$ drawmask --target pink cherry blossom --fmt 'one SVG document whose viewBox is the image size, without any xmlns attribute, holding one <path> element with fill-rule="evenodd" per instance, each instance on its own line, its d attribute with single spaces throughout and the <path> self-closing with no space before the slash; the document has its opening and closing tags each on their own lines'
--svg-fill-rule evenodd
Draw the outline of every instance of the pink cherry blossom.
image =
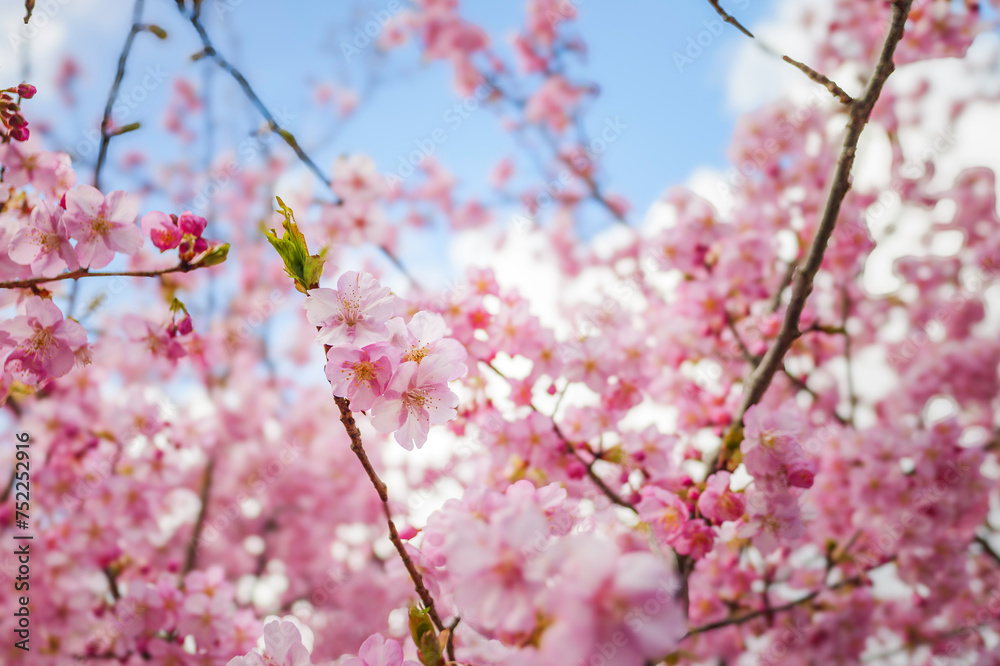
<svg viewBox="0 0 1000 666">
<path fill-rule="evenodd" d="M 348 271 L 339 277 L 336 290 L 325 288 L 311 289 L 305 301 L 305 309 L 309 322 L 320 329 L 317 338 L 318 343 L 330 345 L 349 344 L 360 346 L 387 340 L 387 323 L 393 313 L 393 297 L 389 289 L 381 286 L 371 274 Z"/>
<path fill-rule="evenodd" d="M 264 652 L 252 651 L 241 657 L 235 657 L 228 662 L 227 666 L 312 666 L 309 650 L 303 645 L 301 633 L 293 622 L 285 620 L 274 620 L 264 625 Z"/>
<path fill-rule="evenodd" d="M 32 211 L 29 223 L 15 234 L 11 241 L 8 252 L 11 259 L 22 265 L 29 265 L 35 275 L 46 277 L 54 277 L 65 270 L 76 270 L 79 266 L 75 249 L 70 243 L 63 219 L 63 209 L 43 199 Z"/>
<path fill-rule="evenodd" d="M 29 383 L 35 383 L 51 377 L 60 377 L 71 370 L 76 361 L 86 358 L 87 335 L 85 329 L 77 322 L 65 319 L 59 308 L 50 300 L 32 296 L 25 303 L 25 314 L 17 316 L 0 325 L 0 335 L 5 334 L 8 348 L 13 347 L 13 351 L 8 355 L 4 366 L 5 370 Z"/>
<path fill-rule="evenodd" d="M 403 652 L 398 642 L 392 639 L 385 639 L 382 634 L 376 633 L 366 639 L 361 646 L 358 656 L 349 658 L 340 666 L 419 666 L 418 662 L 403 659 Z"/>
<path fill-rule="evenodd" d="M 730 486 L 731 473 L 724 470 L 715 473 L 707 480 L 704 492 L 699 496 L 697 506 L 702 515 L 714 522 L 721 523 L 726 521 L 735 520 L 742 516 L 744 511 L 744 499 L 742 495 L 731 491 Z"/>
<path fill-rule="evenodd" d="M 402 319 L 394 318 L 388 322 L 389 342 L 397 349 L 402 362 L 412 361 L 418 364 L 429 364 L 439 369 L 435 372 L 449 381 L 456 379 L 465 374 L 466 370 L 464 363 L 467 357 L 467 351 L 457 340 L 444 337 L 447 325 L 439 314 L 422 311 L 413 315 L 409 322 L 404 325 Z"/>
<path fill-rule="evenodd" d="M 646 486 L 643 490 L 641 499 L 636 505 L 636 509 L 640 517 L 646 522 L 650 524 L 656 537 L 665 543 L 669 543 L 681 534 L 690 514 L 688 507 L 676 494 L 655 486 Z"/>
<path fill-rule="evenodd" d="M 332 346 L 327 353 L 326 375 L 332 386 L 334 395 L 349 399 L 353 410 L 358 411 L 366 411 L 372 408 L 377 398 L 385 392 L 392 373 L 391 351 L 386 344 L 376 343 L 361 349 L 348 345 Z"/>
<path fill-rule="evenodd" d="M 155 246 L 162 252 L 177 247 L 183 237 L 183 233 L 173 217 L 163 212 L 153 211 L 143 216 L 140 223 L 142 231 L 149 236 Z"/>
<path fill-rule="evenodd" d="M 386 388 L 384 398 L 374 405 L 372 415 L 372 425 L 381 432 L 395 432 L 395 440 L 406 449 L 420 448 L 427 439 L 430 425 L 445 423 L 456 415 L 455 408 L 458 404 L 458 396 L 449 389 L 447 383 L 449 376 L 453 371 L 451 366 L 443 361 L 439 363 L 408 361 L 400 364 Z"/>
<path fill-rule="evenodd" d="M 119 190 L 105 196 L 95 188 L 87 185 L 79 185 L 66 193 L 66 211 L 63 218 L 70 236 L 78 240 L 76 251 L 82 267 L 101 268 L 110 263 L 116 252 L 135 254 L 142 245 L 142 234 L 136 223 L 139 205 L 138 198 Z"/>
</svg>

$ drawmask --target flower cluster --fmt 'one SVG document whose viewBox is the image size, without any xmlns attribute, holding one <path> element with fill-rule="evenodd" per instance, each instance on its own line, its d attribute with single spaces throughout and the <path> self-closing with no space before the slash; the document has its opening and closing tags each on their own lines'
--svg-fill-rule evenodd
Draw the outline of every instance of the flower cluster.
<svg viewBox="0 0 1000 666">
<path fill-rule="evenodd" d="M 0 135 L 3 139 L 23 142 L 28 140 L 30 133 L 28 122 L 20 112 L 19 101 L 13 100 L 13 94 L 22 99 L 31 99 L 36 93 L 35 86 L 21 82 L 18 86 L 0 90 L 0 122 L 4 125 Z"/>
<path fill-rule="evenodd" d="M 305 307 L 309 322 L 320 329 L 316 339 L 326 347 L 326 374 L 336 396 L 348 399 L 354 411 L 372 411 L 372 425 L 381 432 L 395 432 L 395 440 L 406 449 L 420 448 L 427 439 L 430 425 L 443 424 L 455 416 L 459 397 L 448 388 L 448 382 L 465 375 L 466 350 L 459 342 L 445 337 L 445 322 L 438 314 L 417 311 L 408 321 L 393 315 L 397 309 L 396 298 L 370 274 L 348 271 L 338 279 L 337 289 L 319 288 L 308 291 Z"/>
</svg>

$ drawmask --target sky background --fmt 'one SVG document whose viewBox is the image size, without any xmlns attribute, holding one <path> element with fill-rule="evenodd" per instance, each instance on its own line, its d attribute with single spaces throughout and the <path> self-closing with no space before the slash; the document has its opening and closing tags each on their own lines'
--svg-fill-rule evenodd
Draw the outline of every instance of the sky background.
<svg viewBox="0 0 1000 666">
<path fill-rule="evenodd" d="M 381 170 L 390 170 L 436 127 L 449 128 L 442 115 L 460 98 L 453 88 L 451 67 L 441 61 L 421 63 L 412 47 L 390 55 L 377 69 L 382 80 L 371 86 L 372 61 L 377 59 L 374 45 L 348 58 L 341 49 L 372 16 L 393 6 L 389 1 L 309 1 L 279 4 L 262 0 L 204 0 L 203 19 L 218 48 L 243 72 L 268 107 L 289 113 L 288 127 L 326 172 L 339 153 L 364 152 L 373 157 Z M 725 167 L 725 150 L 738 107 L 727 90 L 727 75 L 743 35 L 720 22 L 708 2 L 665 3 L 649 0 L 615 4 L 604 0 L 579 0 L 579 31 L 588 46 L 586 62 L 575 70 L 580 77 L 599 82 L 602 92 L 587 115 L 590 130 L 600 129 L 608 119 L 618 118 L 628 129 L 604 155 L 606 186 L 631 200 L 638 216 L 671 184 L 682 182 L 699 166 Z M 115 64 L 132 20 L 133 3 L 126 0 L 57 0 L 38 4 L 30 27 L 23 28 L 21 3 L 6 0 L 0 13 L 3 41 L 0 75 L 11 84 L 22 80 L 25 48 L 29 54 L 29 78 L 41 91 L 28 107 L 28 115 L 53 121 L 47 145 L 79 155 L 85 173 L 91 168 L 96 151 L 93 139 L 114 74 Z M 117 123 L 143 122 L 142 130 L 113 140 L 104 189 L 136 187 L 140 181 L 114 167 L 131 150 L 144 151 L 155 160 L 187 156 L 199 164 L 206 146 L 180 146 L 162 131 L 162 119 L 172 91 L 169 82 L 142 86 L 150 70 L 185 78 L 203 87 L 207 69 L 211 70 L 217 150 L 238 145 L 260 118 L 225 74 L 206 62 L 191 62 L 188 56 L 201 49 L 192 26 L 181 17 L 173 0 L 146 0 L 143 20 L 163 27 L 169 36 L 162 42 L 147 32 L 137 36 L 118 99 L 125 103 L 114 116 Z M 479 110 L 449 135 L 434 155 L 452 172 L 461 176 L 461 195 L 484 193 L 489 172 L 500 157 L 520 150 L 491 110 Z M 508 38 L 524 18 L 524 3 L 471 0 L 462 3 L 463 14 L 486 28 L 501 51 L 509 55 Z M 359 113 L 343 122 L 328 108 L 317 110 L 314 98 L 317 82 L 362 89 Z M 66 56 L 75 58 L 80 72 L 71 109 L 56 94 L 56 78 Z M 738 0 L 730 7 L 750 26 L 773 11 L 771 0 Z M 680 69 L 674 59 L 700 37 L 707 46 Z"/>
</svg>

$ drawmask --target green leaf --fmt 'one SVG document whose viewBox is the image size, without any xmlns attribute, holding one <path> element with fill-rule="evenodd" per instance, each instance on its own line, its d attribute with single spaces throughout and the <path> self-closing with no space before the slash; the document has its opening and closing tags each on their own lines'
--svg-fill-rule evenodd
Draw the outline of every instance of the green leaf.
<svg viewBox="0 0 1000 666">
<path fill-rule="evenodd" d="M 126 133 L 137 130 L 141 127 L 141 122 L 134 122 L 129 124 L 122 126 L 116 129 L 110 133 L 110 136 L 119 136 Z"/>
<path fill-rule="evenodd" d="M 432 621 L 427 610 L 416 606 L 411 606 L 409 613 L 409 625 L 411 634 L 418 650 L 418 656 L 423 666 L 444 666 L 445 660 L 442 647 L 439 641 Z"/>
<path fill-rule="evenodd" d="M 303 235 L 296 224 L 293 211 L 284 204 L 280 197 L 276 197 L 279 207 L 278 211 L 286 218 L 282 224 L 284 232 L 279 239 L 275 230 L 265 230 L 265 235 L 284 262 L 286 274 L 294 280 L 296 289 L 303 293 L 318 286 L 323 272 L 325 251 L 317 255 L 310 255 Z"/>
<path fill-rule="evenodd" d="M 185 315 L 189 314 L 184 304 L 178 299 L 174 296 L 168 310 L 172 313 L 177 313 L 183 311 Z"/>
<path fill-rule="evenodd" d="M 199 267 L 207 267 L 217 265 L 223 263 L 227 258 L 230 247 L 230 243 L 224 243 L 207 251 L 202 258 L 196 265 Z"/>
</svg>

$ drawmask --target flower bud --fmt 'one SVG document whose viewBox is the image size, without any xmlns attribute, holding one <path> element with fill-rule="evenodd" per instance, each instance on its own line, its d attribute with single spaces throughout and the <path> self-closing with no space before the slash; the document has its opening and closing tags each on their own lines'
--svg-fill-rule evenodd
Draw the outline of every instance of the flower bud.
<svg viewBox="0 0 1000 666">
<path fill-rule="evenodd" d="M 26 83 L 22 83 L 18 85 L 17 90 L 18 95 L 24 99 L 30 99 L 36 94 L 37 90 L 35 86 Z"/>
</svg>

